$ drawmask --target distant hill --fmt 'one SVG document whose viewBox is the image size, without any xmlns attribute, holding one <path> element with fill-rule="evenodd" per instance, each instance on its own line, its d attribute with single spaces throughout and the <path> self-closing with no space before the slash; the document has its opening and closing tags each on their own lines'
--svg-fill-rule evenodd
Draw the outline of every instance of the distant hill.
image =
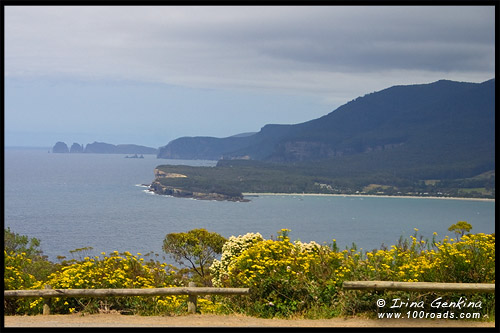
<svg viewBox="0 0 500 333">
<path fill-rule="evenodd" d="M 110 153 L 121 154 L 158 154 L 158 149 L 154 148 L 132 144 L 120 144 L 116 145 L 99 142 L 95 142 L 91 144 L 87 144 L 85 148 L 84 153 L 105 153 L 112 154 Z"/>
<path fill-rule="evenodd" d="M 442 80 L 428 84 L 396 86 L 360 97 L 340 107 L 323 117 L 295 125 L 266 125 L 259 132 L 249 136 L 221 138 L 205 137 L 185 137 L 174 140 L 159 149 L 158 158 L 230 160 L 244 159 L 283 163 L 306 164 L 313 161 L 327 169 L 335 166 L 337 173 L 372 172 L 377 169 L 405 175 L 425 171 L 422 177 L 469 177 L 494 168 L 495 128 L 495 79 L 481 83 L 471 83 Z"/>
<path fill-rule="evenodd" d="M 283 161 L 293 161 L 314 160 L 351 155 L 389 151 L 395 151 L 403 157 L 416 154 L 428 162 L 430 158 L 455 160 L 468 159 L 473 156 L 493 161 L 493 156 L 486 156 L 494 152 L 495 84 L 494 79 L 481 84 L 441 81 L 430 84 L 394 87 L 356 99 L 321 118 L 293 126 L 287 135 L 277 140 L 271 153 L 265 156 L 256 155 L 256 159 Z M 237 156 L 239 151 L 226 154 L 229 158 Z"/>
<path fill-rule="evenodd" d="M 271 154 L 269 143 L 274 144 L 282 135 L 286 134 L 289 125 L 265 125 L 259 132 L 248 135 L 236 135 L 224 138 L 206 137 L 182 137 L 171 141 L 165 146 L 159 148 L 157 158 L 176 159 L 198 159 L 217 160 L 225 158 L 235 159 L 261 159 L 267 154 Z"/>
<path fill-rule="evenodd" d="M 74 143 L 69 150 L 65 142 L 57 142 L 52 151 L 55 153 L 90 153 L 113 154 L 157 154 L 158 150 L 154 148 L 132 144 L 121 144 L 115 145 L 107 143 L 100 142 L 96 142 L 89 144 L 88 143 L 84 149 L 82 145 Z"/>
<path fill-rule="evenodd" d="M 166 146 L 159 148 L 158 154 L 158 158 L 177 159 L 194 159 L 217 160 L 223 158 L 224 154 L 247 147 L 252 144 L 256 132 L 249 132 L 234 135 L 226 138 L 204 137 L 182 137 L 172 141 Z"/>
</svg>

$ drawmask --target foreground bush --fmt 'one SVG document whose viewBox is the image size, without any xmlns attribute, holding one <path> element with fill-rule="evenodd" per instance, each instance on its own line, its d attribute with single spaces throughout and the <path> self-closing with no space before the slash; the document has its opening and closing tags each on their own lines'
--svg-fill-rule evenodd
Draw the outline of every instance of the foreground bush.
<svg viewBox="0 0 500 333">
<path fill-rule="evenodd" d="M 66 266 L 62 266 L 60 270 L 48 276 L 46 280 L 33 282 L 32 278 L 28 276 L 25 280 L 29 282 L 21 288 L 11 288 L 15 289 L 43 289 L 45 285 L 50 285 L 54 289 L 76 289 L 125 288 L 151 288 L 177 286 L 177 276 L 173 267 L 152 260 L 148 261 L 126 252 L 122 253 L 116 251 L 107 255 L 103 252 L 102 257 L 98 256 L 92 258 L 86 257 L 81 261 L 76 261 Z M 131 310 L 136 313 L 142 313 L 155 314 L 169 312 L 179 312 L 179 310 L 186 301 L 185 297 L 168 296 L 160 297 L 122 297 L 90 298 L 53 298 L 51 308 L 54 313 L 70 313 L 83 311 L 93 313 L 101 311 L 120 310 Z M 27 302 L 19 302 L 19 307 L 15 313 L 38 314 L 42 312 L 43 301 L 41 297 Z M 9 263 L 15 257 L 8 256 Z"/>
<path fill-rule="evenodd" d="M 211 268 L 214 277 L 213 284 L 222 287 L 251 287 L 251 295 L 247 298 L 223 298 L 221 302 L 227 302 L 226 308 L 238 308 L 247 314 L 265 317 L 281 316 L 332 317 L 340 314 L 350 315 L 362 312 L 377 312 L 376 302 L 384 292 L 370 292 L 342 291 L 342 281 L 366 280 L 446 282 L 483 283 L 495 283 L 495 235 L 473 234 L 465 235 L 460 239 L 445 238 L 440 242 L 417 239 L 417 232 L 407 240 L 402 240 L 391 248 L 364 252 L 358 251 L 354 248 L 339 251 L 334 241 L 331 246 L 312 243 L 291 242 L 288 236 L 288 230 L 283 229 L 276 240 L 265 240 L 252 234 L 230 239 L 224 246 L 221 261 L 215 260 Z M 482 315 L 494 315 L 494 295 L 489 294 L 463 295 L 456 293 L 447 293 L 440 295 L 429 293 L 400 293 L 386 293 L 386 296 L 430 304 L 436 297 L 445 297 L 451 301 L 467 297 L 469 301 L 481 302 Z"/>
<path fill-rule="evenodd" d="M 44 280 L 53 272 L 57 271 L 59 266 L 49 261 L 40 248 L 40 241 L 35 238 L 30 238 L 24 235 L 20 235 L 11 231 L 9 228 L 4 229 L 4 290 L 32 289 L 39 281 Z M 22 299 L 4 299 L 4 306 L 5 312 L 12 314 L 19 310 L 26 308 L 27 301 Z"/>
<path fill-rule="evenodd" d="M 317 302 L 330 306 L 334 300 L 332 296 L 336 294 L 338 284 L 334 277 L 338 274 L 342 274 L 343 269 L 340 265 L 344 254 L 331 251 L 327 246 L 321 246 L 314 242 L 309 243 L 291 242 L 288 236 L 288 230 L 284 229 L 279 232 L 278 240 L 265 240 L 258 234 L 250 234 L 231 239 L 224 247 L 221 262 L 215 260 L 212 269 L 215 277 L 213 281 L 214 285 L 224 287 L 249 287 L 252 294 L 248 297 L 232 298 L 238 307 L 245 309 L 248 314 L 266 317 L 281 316 L 288 316 L 302 312 Z M 236 250 L 232 247 L 236 245 Z"/>
<path fill-rule="evenodd" d="M 199 297 L 198 304 L 200 313 L 240 313 L 262 317 L 288 317 L 325 318 L 362 313 L 374 315 L 380 310 L 376 305 L 377 300 L 383 299 L 390 303 L 395 299 L 425 304 L 425 311 L 443 311 L 429 308 L 430 303 L 440 297 L 445 301 L 457 302 L 462 299 L 481 305 L 479 309 L 450 309 L 456 313 L 479 311 L 482 317 L 487 316 L 494 318 L 495 294 L 425 293 L 412 292 L 348 291 L 342 289 L 343 281 L 366 280 L 486 283 L 495 283 L 495 234 L 457 234 L 457 238 L 446 237 L 440 241 L 436 241 L 436 233 L 431 241 L 418 237 L 418 229 L 408 240 L 400 239 L 396 245 L 371 251 L 359 251 L 355 247 L 339 250 L 334 240 L 331 244 L 306 243 L 290 240 L 288 229 L 281 229 L 276 240 L 263 238 L 259 233 L 249 233 L 239 237 L 232 236 L 223 245 L 220 260 L 215 259 L 209 269 L 213 285 L 219 287 L 250 287 L 250 295 Z M 4 252 L 5 262 L 4 284 L 6 289 L 41 289 L 47 284 L 54 288 L 145 288 L 187 286 L 187 278 L 193 278 L 193 271 L 179 270 L 170 265 L 127 252 L 103 253 L 99 256 L 76 259 L 56 265 L 40 259 L 39 252 L 36 257 L 24 252 L 25 248 L 11 248 Z M 149 315 L 186 313 L 188 296 L 163 296 L 159 297 L 58 298 L 53 299 L 51 310 L 55 313 L 118 311 Z M 6 314 L 38 314 L 42 312 L 42 298 L 32 299 L 6 300 L 4 304 Z M 50 267 L 37 277 L 35 267 Z M 406 309 L 394 308 L 386 311 L 401 312 Z"/>
<path fill-rule="evenodd" d="M 165 253 L 170 255 L 180 265 L 190 268 L 195 274 L 196 280 L 206 286 L 210 286 L 209 266 L 213 261 L 216 255 L 221 253 L 223 245 L 227 240 L 217 233 L 208 231 L 200 228 L 191 230 L 185 233 L 170 233 L 166 235 L 163 244 L 163 249 Z"/>
</svg>

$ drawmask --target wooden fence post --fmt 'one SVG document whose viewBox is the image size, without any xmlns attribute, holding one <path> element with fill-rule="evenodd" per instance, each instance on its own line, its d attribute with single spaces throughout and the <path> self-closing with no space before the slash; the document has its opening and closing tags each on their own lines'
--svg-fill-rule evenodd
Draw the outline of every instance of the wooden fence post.
<svg viewBox="0 0 500 333">
<path fill-rule="evenodd" d="M 197 303 L 197 295 L 190 294 L 189 296 L 188 294 L 188 312 L 194 314 L 196 313 Z M 193 282 L 189 282 L 188 286 L 191 287 L 196 287 L 196 284 Z"/>
<path fill-rule="evenodd" d="M 50 315 L 51 298 L 47 297 L 42 299 L 44 303 L 43 306 L 43 315 Z M 49 285 L 45 285 L 45 289 L 51 289 L 51 286 Z"/>
</svg>

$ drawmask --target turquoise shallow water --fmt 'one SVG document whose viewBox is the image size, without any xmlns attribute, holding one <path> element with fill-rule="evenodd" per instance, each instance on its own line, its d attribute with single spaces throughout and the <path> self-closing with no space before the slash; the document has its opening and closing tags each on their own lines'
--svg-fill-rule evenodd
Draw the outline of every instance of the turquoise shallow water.
<svg viewBox="0 0 500 333">
<path fill-rule="evenodd" d="M 46 149 L 18 149 L 10 148 L 5 150 L 5 208 L 4 215 L 5 225 L 15 232 L 39 238 L 44 252 L 54 261 L 58 255 L 70 257 L 69 250 L 91 246 L 96 254 L 115 250 L 145 253 L 152 251 L 161 254 L 162 241 L 167 233 L 188 231 L 196 227 L 217 232 L 226 237 L 252 232 L 259 232 L 267 239 L 283 228 L 291 229 L 290 238 L 329 244 L 334 238 L 341 248 L 355 243 L 360 248 L 370 250 L 385 245 L 395 244 L 401 235 L 408 237 L 413 234 L 416 227 L 424 237 L 432 238 L 432 233 L 437 232 L 439 236 L 452 235 L 446 228 L 463 219 L 473 225 L 472 232 L 495 232 L 495 202 L 456 200 L 314 196 L 270 196 L 248 197 L 252 200 L 246 203 L 232 202 L 204 201 L 153 195 L 139 185 L 149 183 L 154 179 L 153 170 L 159 164 L 215 165 L 215 161 L 190 161 L 157 159 L 152 155 L 145 155 L 145 159 L 127 159 L 122 155 L 82 154 L 49 154 Z"/>
</svg>

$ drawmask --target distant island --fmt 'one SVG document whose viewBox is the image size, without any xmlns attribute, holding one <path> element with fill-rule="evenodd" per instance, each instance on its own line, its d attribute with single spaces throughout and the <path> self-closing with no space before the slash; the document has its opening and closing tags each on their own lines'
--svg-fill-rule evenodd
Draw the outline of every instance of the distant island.
<svg viewBox="0 0 500 333">
<path fill-rule="evenodd" d="M 135 154 L 128 158 L 142 158 L 136 155 L 140 153 L 143 159 L 142 154 L 151 154 L 155 155 L 158 153 L 158 149 L 139 145 L 131 144 L 121 144 L 115 145 L 107 143 L 100 142 L 96 142 L 88 144 L 84 148 L 83 144 L 73 143 L 70 149 L 65 142 L 58 141 L 53 147 L 52 150 L 53 153 L 87 153 L 110 154 Z"/>
</svg>

